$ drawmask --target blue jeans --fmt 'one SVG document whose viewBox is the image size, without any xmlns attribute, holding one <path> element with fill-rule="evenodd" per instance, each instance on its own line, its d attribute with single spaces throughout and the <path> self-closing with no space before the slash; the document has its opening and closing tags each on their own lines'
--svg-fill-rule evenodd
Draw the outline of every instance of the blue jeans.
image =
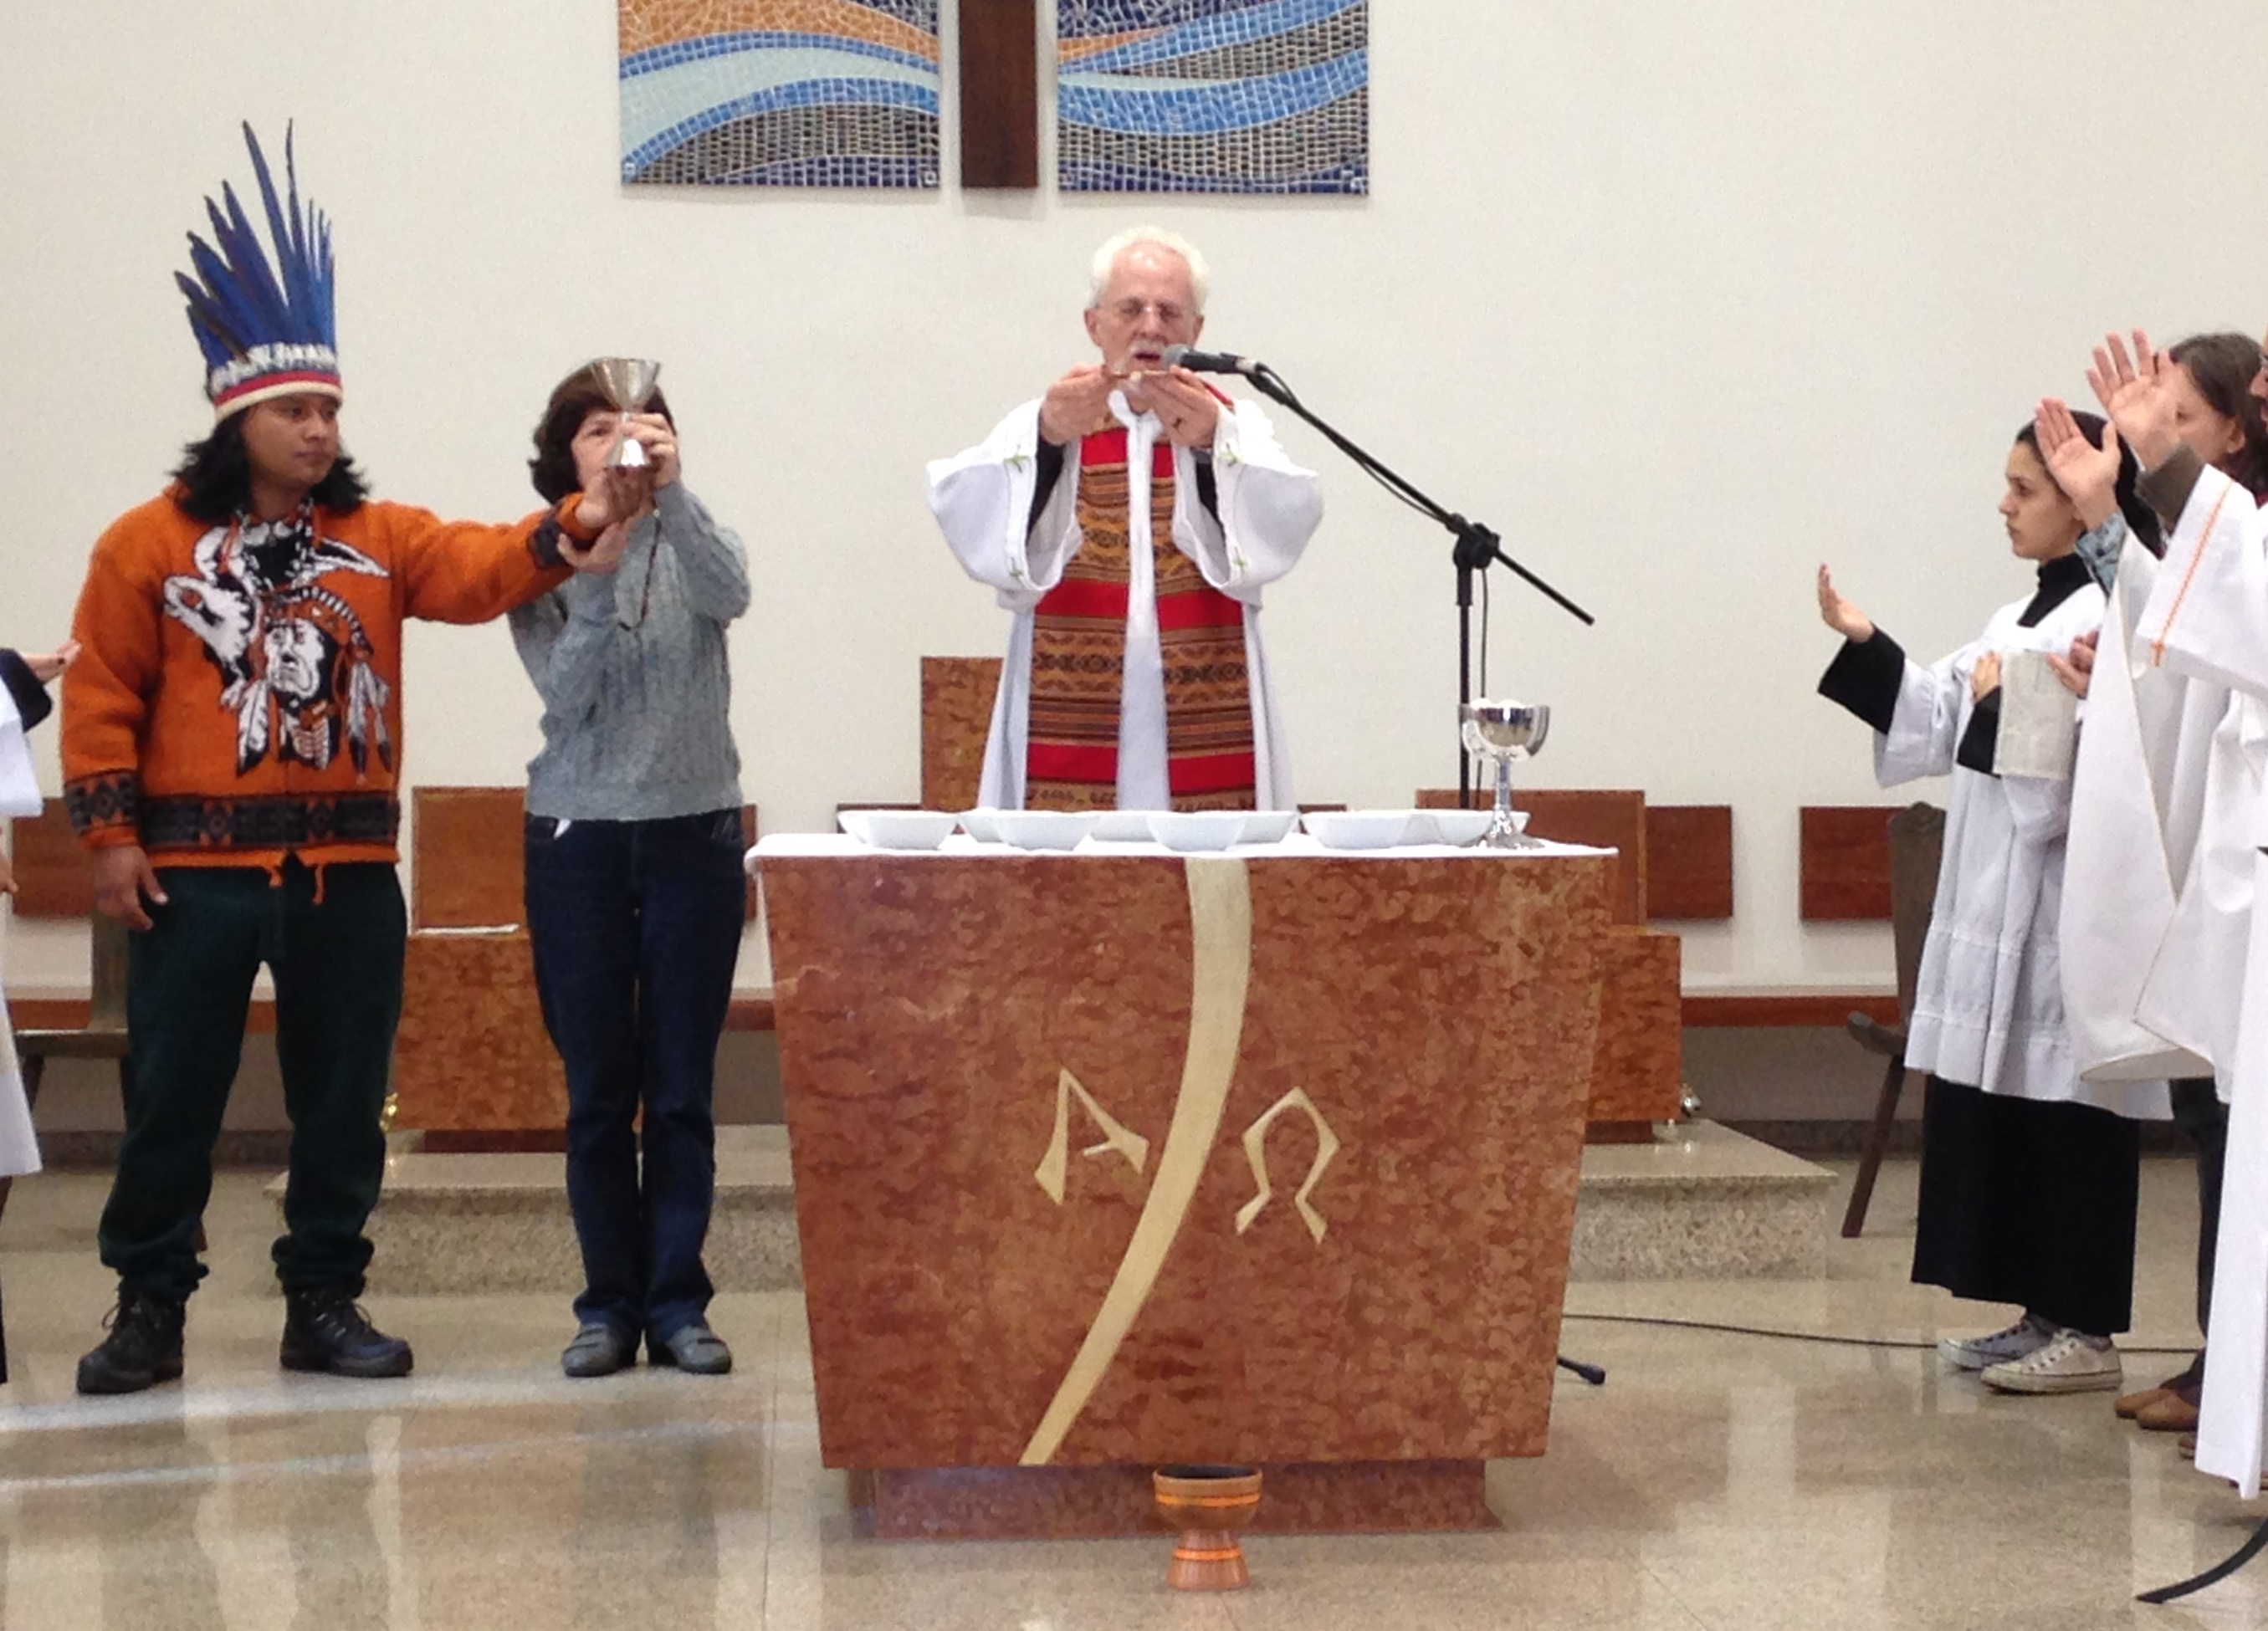
<svg viewBox="0 0 2268 1631">
<path fill-rule="evenodd" d="M 527 818 L 525 821 L 526 899 L 539 994 L 547 1027 L 564 1065 L 568 1090 L 567 1187 L 587 1283 L 573 1306 L 579 1320 L 663 1341 L 703 1318 L 713 1289 L 702 1260 L 714 1189 L 714 1062 L 727 1010 L 744 919 L 741 830 L 737 809 L 635 823 Z M 643 1107 L 642 1157 L 632 1122 Z"/>
</svg>

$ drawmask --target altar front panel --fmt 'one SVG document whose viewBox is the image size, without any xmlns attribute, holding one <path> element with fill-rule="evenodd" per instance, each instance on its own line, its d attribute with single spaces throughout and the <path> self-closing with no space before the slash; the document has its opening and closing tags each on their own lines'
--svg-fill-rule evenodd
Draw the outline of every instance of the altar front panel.
<svg viewBox="0 0 2268 1631">
<path fill-rule="evenodd" d="M 769 853 L 761 851 L 824 1460 L 869 1468 L 1135 1463 L 1394 1461 L 1538 1454 L 1543 1447 L 1594 1040 L 1607 859 L 1593 853 L 1440 859 Z"/>
</svg>

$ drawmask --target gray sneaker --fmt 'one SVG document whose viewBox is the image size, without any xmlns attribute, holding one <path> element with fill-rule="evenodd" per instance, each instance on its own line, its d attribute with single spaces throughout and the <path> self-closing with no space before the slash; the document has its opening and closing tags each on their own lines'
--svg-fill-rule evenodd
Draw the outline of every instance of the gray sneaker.
<svg viewBox="0 0 2268 1631">
<path fill-rule="evenodd" d="M 730 1348 L 705 1325 L 697 1321 L 682 1327 L 666 1339 L 647 1338 L 648 1363 L 657 1366 L 673 1366 L 692 1374 L 716 1375 L 728 1373 L 733 1365 Z"/>
<path fill-rule="evenodd" d="M 615 1374 L 634 1362 L 637 1345 L 636 1335 L 623 1335 L 601 1321 L 583 1325 L 562 1355 L 562 1370 L 570 1378 L 594 1378 Z"/>
<path fill-rule="evenodd" d="M 1991 1366 L 2021 1358 L 2044 1346 L 2058 1333 L 2055 1325 L 2028 1313 L 2012 1326 L 1996 1333 L 1969 1339 L 1942 1339 L 1938 1345 L 1939 1356 L 1948 1365 L 1958 1370 L 1980 1371 Z"/>
</svg>

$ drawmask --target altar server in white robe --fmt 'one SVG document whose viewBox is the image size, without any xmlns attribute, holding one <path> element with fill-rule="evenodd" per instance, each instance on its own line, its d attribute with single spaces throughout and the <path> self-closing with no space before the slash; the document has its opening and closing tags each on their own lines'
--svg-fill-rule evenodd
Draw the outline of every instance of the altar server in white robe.
<svg viewBox="0 0 2268 1631">
<path fill-rule="evenodd" d="M 2056 945 L 2076 712 L 2045 662 L 2100 624 L 2105 598 L 2075 547 L 2086 528 L 2041 459 L 2029 423 L 2008 452 L 2000 511 L 2012 553 L 2037 568 L 2035 592 L 1997 611 L 1977 639 L 1930 667 L 1917 663 L 1837 590 L 1823 565 L 1817 581 L 1822 615 L 1846 641 L 1819 688 L 1875 729 L 1875 773 L 1885 787 L 1926 775 L 1951 775 L 1942 863 L 1908 1033 L 1907 1064 L 1927 1072 L 1920 1201 L 1911 1278 L 1970 1299 L 2016 1304 L 2025 1311 L 2013 1326 L 1985 1336 L 1940 1342 L 1944 1360 L 2004 1392 L 2037 1393 L 2116 1389 L 2123 1372 L 2112 1336 L 2130 1326 L 2140 1119 L 2168 1115 L 2165 1084 L 2088 1084 L 2077 1073 L 2066 1032 Z M 2019 702 L 2004 704 L 2004 674 Z"/>
<path fill-rule="evenodd" d="M 53 709 L 44 687 L 77 656 L 77 643 L 70 643 L 52 655 L 26 656 L 0 648 L 0 819 L 40 814 L 42 804 L 26 741 L 26 732 Z M 40 1162 L 7 1016 L 4 988 L 0 988 L 0 1181 L 40 1171 Z M 0 897 L 13 895 L 16 887 L 11 858 L 0 850 Z"/>
<path fill-rule="evenodd" d="M 979 801 L 984 807 L 1173 809 L 1293 807 L 1290 760 L 1260 633 L 1262 590 L 1295 566 L 1322 517 L 1317 478 L 1289 460 L 1257 406 L 1231 400 L 1189 371 L 1165 366 L 1167 347 L 1193 345 L 1202 333 L 1209 272 L 1197 248 L 1163 229 L 1137 228 L 1108 240 L 1094 257 L 1085 327 L 1101 360 L 1071 369 L 1037 399 L 1015 408 L 977 447 L 928 465 L 928 502 L 961 565 L 1015 615 L 983 760 Z"/>
<path fill-rule="evenodd" d="M 2208 1331 L 2228 1119 L 2213 1073 L 2232 1062 L 2252 885 L 2251 825 L 2268 744 L 2268 704 L 2139 660 L 2131 637 L 2160 572 L 2154 529 L 2130 530 L 2112 493 L 2120 456 L 2082 437 L 2064 403 L 2043 400 L 2036 426 L 2051 470 L 2091 530 L 2080 546 L 2110 597 L 2099 654 L 2083 641 L 2058 668 L 2089 708 L 2075 770 L 2061 934 L 2064 991 L 2073 1048 L 2081 1075 L 2102 1081 L 2171 1076 L 2172 1117 L 2195 1148 L 2199 1218 L 2195 1261 L 2196 1319 Z M 2177 437 L 2252 494 L 2268 491 L 2268 423 L 2250 388 L 2261 373 L 2262 347 L 2241 333 L 2193 334 L 2169 348 Z M 2202 1347 L 2183 1370 L 2116 1400 L 2117 1412 L 2151 1431 L 2190 1432 L 2198 1425 L 2206 1355 Z"/>
<path fill-rule="evenodd" d="M 2137 330 L 2133 354 L 2114 335 L 2099 350 L 2089 378 L 2117 427 L 2146 467 L 2142 491 L 2172 528 L 2164 561 L 2134 632 L 2134 650 L 2142 661 L 2268 701 L 2268 521 L 2249 491 L 2198 456 L 2175 432 L 2170 357 L 2155 351 Z M 2264 1458 L 2264 1404 L 2268 1402 L 2268 912 L 2254 910 L 2238 989 L 2241 994 L 2234 1061 L 2221 1068 L 2231 1113 L 2211 1318 L 2211 1362 L 2206 1369 L 2196 1451 L 2198 1467 L 2235 1482 L 2248 1499 L 2259 1492 Z M 2262 844 L 2268 843 L 2268 801 L 2256 801 L 2252 811 L 2253 900 L 2261 900 Z"/>
</svg>

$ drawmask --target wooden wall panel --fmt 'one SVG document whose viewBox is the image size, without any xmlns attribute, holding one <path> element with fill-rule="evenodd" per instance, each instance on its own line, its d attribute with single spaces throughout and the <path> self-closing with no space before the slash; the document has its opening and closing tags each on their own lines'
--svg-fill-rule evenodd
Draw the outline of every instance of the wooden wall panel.
<svg viewBox="0 0 2268 1631">
<path fill-rule="evenodd" d="M 1602 945 L 1601 1008 L 1588 1116 L 1593 1123 L 1650 1123 L 1678 1120 L 1682 1113 L 1681 941 L 1675 934 L 1624 926 L 1612 929 Z"/>
<path fill-rule="evenodd" d="M 493 934 L 411 934 L 407 947 L 402 1016 L 396 1039 L 393 1077 L 398 1127 L 406 1129 L 514 1131 L 564 1128 L 567 1105 L 563 1069 L 543 1025 L 527 934 L 518 929 Z"/>
<path fill-rule="evenodd" d="M 413 790 L 414 870 L 412 928 L 524 927 L 524 790 L 514 787 L 426 787 Z M 758 829 L 758 808 L 750 804 L 740 808 L 743 848 L 755 845 Z M 754 922 L 760 903 L 754 878 L 745 885 L 744 918 Z"/>
<path fill-rule="evenodd" d="M 525 793 L 523 788 L 420 786 L 413 790 L 414 878 L 411 922 L 414 929 L 521 926 L 524 922 L 523 821 Z"/>
<path fill-rule="evenodd" d="M 998 658 L 924 657 L 921 661 L 921 779 L 923 807 L 933 810 L 961 811 L 976 805 L 990 717 L 1003 664 Z"/>
<path fill-rule="evenodd" d="M 1562 842 L 1614 849 L 1618 854 L 1609 899 L 1614 922 L 1638 926 L 1646 921 L 1648 852 L 1645 795 L 1639 790 L 1550 790 L 1514 788 L 1514 808 L 1529 813 L 1527 831 L 1533 835 Z M 1421 808 L 1454 808 L 1458 798 L 1454 789 L 1419 790 L 1415 797 Z M 1487 808 L 1493 795 L 1476 793 L 1476 807 Z"/>
<path fill-rule="evenodd" d="M 1730 919 L 1734 910 L 1733 833 L 1733 812 L 1729 805 L 1647 805 L 1645 811 L 1646 841 L 1646 915 L 1653 920 L 1694 921 Z"/>
<path fill-rule="evenodd" d="M 1800 916 L 1805 922 L 1887 921 L 1891 917 L 1891 874 L 1887 822 L 1902 806 L 1805 806 L 1800 812 Z"/>
<path fill-rule="evenodd" d="M 73 833 L 62 799 L 48 799 L 39 817 L 18 817 L 11 822 L 11 853 L 18 890 L 12 910 L 22 918 L 67 919 L 90 916 L 93 909 L 91 854 L 80 845 Z"/>
<path fill-rule="evenodd" d="M 1035 0 L 960 0 L 959 18 L 961 183 L 967 189 L 1032 189 L 1038 186 L 1039 123 L 1036 12 Z"/>
</svg>

